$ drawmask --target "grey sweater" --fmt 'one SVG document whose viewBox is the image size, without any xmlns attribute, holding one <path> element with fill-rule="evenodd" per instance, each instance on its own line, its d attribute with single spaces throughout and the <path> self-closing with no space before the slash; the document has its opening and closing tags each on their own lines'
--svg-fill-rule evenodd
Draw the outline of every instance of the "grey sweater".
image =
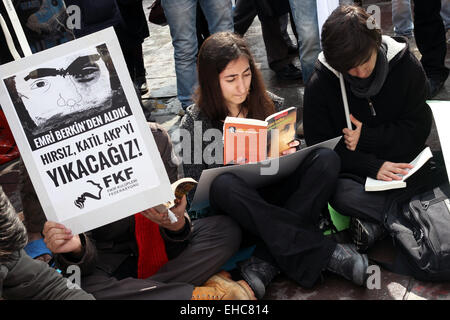
<svg viewBox="0 0 450 320">
<path fill-rule="evenodd" d="M 211 141 L 207 138 L 208 134 L 205 135 L 209 129 L 218 129 L 223 135 L 223 123 L 220 121 L 213 121 L 207 118 L 201 111 L 195 103 L 187 108 L 186 113 L 181 121 L 180 127 L 184 132 L 180 132 L 180 136 L 189 135 L 190 139 L 190 148 L 183 147 L 182 151 L 190 150 L 190 154 L 182 154 L 184 176 L 192 178 L 199 182 L 202 171 L 206 169 L 216 168 L 223 166 L 223 143 L 222 136 L 218 137 L 212 137 Z M 275 104 L 275 110 L 278 111 L 282 110 L 284 105 L 284 98 L 279 97 L 267 91 L 269 96 Z M 212 214 L 207 210 L 200 213 L 190 211 L 189 214 L 194 219 L 204 215 Z M 192 202 L 195 191 L 195 188 L 187 195 L 188 203 Z M 201 138 L 201 144 L 196 142 L 197 138 Z M 211 161 L 216 159 L 218 161 Z"/>
<path fill-rule="evenodd" d="M 93 300 L 94 297 L 80 289 L 69 289 L 67 279 L 63 278 L 58 272 L 47 264 L 41 261 L 35 260 L 28 256 L 22 248 L 25 246 L 27 237 L 25 228 L 19 219 L 15 211 L 1 187 L 0 188 L 0 297 L 11 300 L 16 299 L 57 300 L 67 299 L 80 300 Z"/>
</svg>

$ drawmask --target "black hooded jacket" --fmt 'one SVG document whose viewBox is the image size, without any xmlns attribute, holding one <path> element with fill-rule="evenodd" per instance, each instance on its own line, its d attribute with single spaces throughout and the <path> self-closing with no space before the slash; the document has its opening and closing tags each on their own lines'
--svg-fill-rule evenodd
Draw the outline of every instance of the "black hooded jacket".
<svg viewBox="0 0 450 320">
<path fill-rule="evenodd" d="M 351 151 L 346 148 L 343 138 L 338 144 L 335 150 L 341 158 L 342 167 L 340 172 L 353 174 L 364 178 L 368 176 L 375 178 L 380 168 L 385 161 L 397 162 L 410 162 L 425 148 L 425 142 L 430 132 L 432 121 L 431 111 L 426 102 L 426 78 L 421 64 L 409 50 L 407 44 L 403 43 L 401 38 L 394 39 L 383 35 L 383 40 L 387 45 L 387 56 L 389 63 L 389 71 L 384 84 L 378 94 L 368 99 L 359 98 L 354 95 L 347 82 L 346 89 L 350 114 L 363 123 L 359 140 L 355 151 Z M 304 101 L 304 132 L 307 145 L 312 145 L 339 136 L 343 135 L 342 129 L 347 128 L 343 101 L 339 79 L 339 72 L 328 65 L 322 52 L 317 62 L 315 71 L 305 88 Z M 369 99 L 372 103 L 375 111 L 375 116 L 370 108 Z"/>
</svg>

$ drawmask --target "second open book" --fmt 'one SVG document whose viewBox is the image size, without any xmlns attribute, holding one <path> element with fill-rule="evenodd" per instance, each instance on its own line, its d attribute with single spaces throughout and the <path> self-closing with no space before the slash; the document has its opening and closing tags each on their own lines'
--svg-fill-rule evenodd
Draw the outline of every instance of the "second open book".
<svg viewBox="0 0 450 320">
<path fill-rule="evenodd" d="M 398 175 L 403 179 L 399 180 L 386 181 L 378 180 L 368 177 L 367 178 L 365 186 L 365 191 L 382 191 L 392 189 L 402 188 L 406 187 L 406 180 L 421 168 L 432 156 L 430 148 L 426 147 L 414 160 L 409 163 L 414 167 L 410 169 L 406 175 Z"/>
</svg>

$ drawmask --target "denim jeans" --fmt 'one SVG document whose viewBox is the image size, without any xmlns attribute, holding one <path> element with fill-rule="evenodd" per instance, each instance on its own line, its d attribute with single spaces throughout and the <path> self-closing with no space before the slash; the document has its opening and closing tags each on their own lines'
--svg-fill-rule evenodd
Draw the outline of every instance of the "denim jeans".
<svg viewBox="0 0 450 320">
<path fill-rule="evenodd" d="M 446 30 L 450 29 L 450 0 L 441 0 L 441 11 L 440 13 L 443 20 L 444 24 Z"/>
<path fill-rule="evenodd" d="M 184 110 L 192 103 L 192 95 L 197 84 L 196 60 L 198 51 L 196 29 L 196 15 L 197 1 L 199 1 L 203 12 L 208 22 L 209 30 L 211 34 L 222 31 L 233 31 L 233 24 L 231 0 L 162 0 L 163 9 L 169 25 L 172 42 L 174 49 L 174 54 L 177 83 L 177 91 L 178 97 Z"/>
<path fill-rule="evenodd" d="M 413 28 L 414 28 L 412 15 L 411 10 L 411 0 L 392 0 L 392 22 L 394 27 L 394 31 L 396 35 L 406 36 L 409 37 L 413 35 Z"/>
<path fill-rule="evenodd" d="M 321 50 L 317 14 L 317 7 L 316 0 L 289 0 L 292 13 L 298 36 L 298 44 L 300 61 L 303 75 L 303 80 L 305 84 L 309 79 L 314 69 L 316 61 Z"/>
</svg>

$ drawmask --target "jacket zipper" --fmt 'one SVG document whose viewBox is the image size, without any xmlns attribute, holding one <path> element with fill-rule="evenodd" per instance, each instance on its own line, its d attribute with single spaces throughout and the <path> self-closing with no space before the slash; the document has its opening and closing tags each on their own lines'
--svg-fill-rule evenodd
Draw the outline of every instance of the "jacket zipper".
<svg viewBox="0 0 450 320">
<path fill-rule="evenodd" d="M 374 117 L 376 116 L 376 112 L 374 108 L 373 103 L 370 98 L 366 99 L 368 100 L 368 102 L 372 116 Z"/>
</svg>

